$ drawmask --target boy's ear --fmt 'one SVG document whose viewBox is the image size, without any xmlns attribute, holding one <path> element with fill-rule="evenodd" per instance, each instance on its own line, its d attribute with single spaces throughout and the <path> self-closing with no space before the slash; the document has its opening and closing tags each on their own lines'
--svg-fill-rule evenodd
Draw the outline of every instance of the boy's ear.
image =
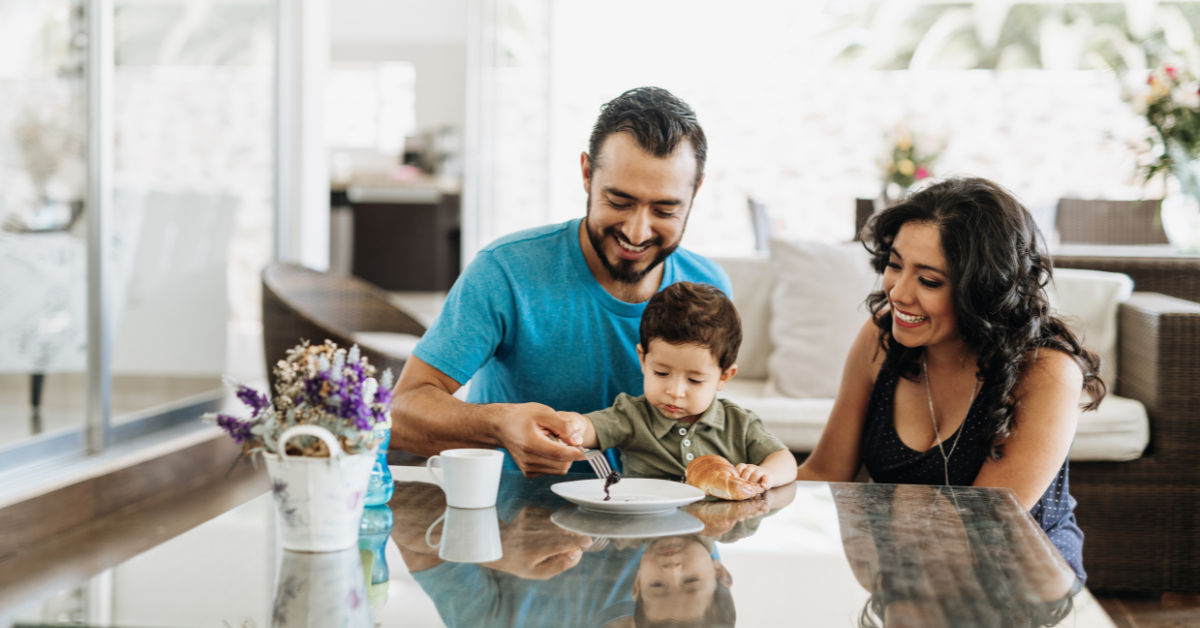
<svg viewBox="0 0 1200 628">
<path fill-rule="evenodd" d="M 736 374 L 738 371 L 738 366 L 735 364 L 724 370 L 719 377 L 717 386 L 717 390 L 721 390 Z"/>
<path fill-rule="evenodd" d="M 639 342 L 636 346 L 636 350 L 640 364 L 644 367 L 646 353 L 642 346 Z"/>
<path fill-rule="evenodd" d="M 631 593 L 632 597 L 635 601 L 639 599 L 640 591 L 640 577 L 635 577 Z"/>
<path fill-rule="evenodd" d="M 714 568 L 717 580 L 719 584 L 727 588 L 731 587 L 733 583 L 732 575 L 730 573 L 721 563 L 719 559 L 713 559 Z M 635 581 L 635 591 L 637 585 Z"/>
</svg>

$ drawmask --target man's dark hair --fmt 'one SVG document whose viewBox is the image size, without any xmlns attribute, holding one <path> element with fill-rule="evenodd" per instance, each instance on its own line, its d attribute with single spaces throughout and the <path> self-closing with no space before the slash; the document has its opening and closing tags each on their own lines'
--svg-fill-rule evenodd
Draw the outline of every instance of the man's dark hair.
<svg viewBox="0 0 1200 628">
<path fill-rule="evenodd" d="M 694 185 L 698 185 L 704 174 L 707 144 L 705 135 L 696 118 L 695 113 L 689 105 L 666 90 L 658 87 L 641 87 L 627 91 L 601 107 L 601 112 L 594 126 L 589 142 L 588 153 L 592 172 L 601 169 L 601 148 L 605 140 L 614 133 L 628 132 L 643 150 L 660 159 L 672 155 L 686 138 L 694 152 L 696 160 L 696 171 Z"/>
<path fill-rule="evenodd" d="M 697 344 L 709 349 L 723 372 L 735 363 L 742 339 L 740 316 L 731 300 L 719 289 L 711 285 L 691 282 L 677 282 L 654 295 L 649 301 L 640 321 L 640 342 L 644 351 L 649 351 L 651 339 L 660 339 L 672 345 Z"/>
</svg>

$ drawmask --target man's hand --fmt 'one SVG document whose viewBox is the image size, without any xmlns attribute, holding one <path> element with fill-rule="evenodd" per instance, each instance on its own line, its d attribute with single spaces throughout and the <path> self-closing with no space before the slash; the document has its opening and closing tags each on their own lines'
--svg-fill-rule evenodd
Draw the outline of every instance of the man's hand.
<svg viewBox="0 0 1200 628">
<path fill-rule="evenodd" d="M 491 568 L 513 574 L 522 578 L 541 580 L 550 578 L 578 564 L 585 549 L 593 543 L 590 537 L 568 531 L 550 521 L 551 510 L 530 506 L 523 509 L 512 522 L 501 529 L 502 559 L 485 565 Z"/>
<path fill-rule="evenodd" d="M 560 413 L 542 404 L 527 403 L 501 406 L 501 415 L 496 418 L 496 427 L 501 444 L 506 448 L 526 477 L 533 477 L 544 474 L 553 475 L 565 475 L 573 461 L 584 459 L 584 453 L 574 446 L 582 442 L 583 428 L 577 421 L 562 416 L 569 413 Z"/>
</svg>

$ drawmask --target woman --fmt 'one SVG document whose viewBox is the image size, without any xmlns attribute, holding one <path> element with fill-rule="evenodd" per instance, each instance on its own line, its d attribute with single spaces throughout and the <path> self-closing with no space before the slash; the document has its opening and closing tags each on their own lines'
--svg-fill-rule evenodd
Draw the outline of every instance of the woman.
<svg viewBox="0 0 1200 628">
<path fill-rule="evenodd" d="M 977 177 L 943 181 L 916 192 L 873 218 L 863 232 L 876 271 L 882 274 L 882 290 L 867 297 L 872 317 L 862 327 L 847 358 L 839 392 L 828 423 L 814 453 L 799 467 L 799 480 L 851 481 L 863 463 L 873 480 L 880 483 L 965 485 L 1012 488 L 1081 580 L 1086 579 L 1081 560 L 1082 535 L 1073 515 L 1075 500 L 1069 495 L 1067 455 L 1074 437 L 1081 389 L 1090 393 L 1086 411 L 1096 408 L 1107 390 L 1098 376 L 1099 357 L 1084 348 L 1062 320 L 1050 312 L 1044 288 L 1051 279 L 1050 261 L 1032 217 L 1013 196 L 998 185 Z"/>
</svg>

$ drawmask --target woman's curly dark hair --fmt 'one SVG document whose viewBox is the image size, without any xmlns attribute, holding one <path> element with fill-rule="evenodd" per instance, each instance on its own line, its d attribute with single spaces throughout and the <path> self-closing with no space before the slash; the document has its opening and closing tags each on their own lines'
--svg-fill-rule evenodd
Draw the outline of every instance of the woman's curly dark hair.
<svg viewBox="0 0 1200 628">
<path fill-rule="evenodd" d="M 874 216 L 863 229 L 862 241 L 872 256 L 872 266 L 882 275 L 889 262 L 892 244 L 902 226 L 909 223 L 933 224 L 940 233 L 958 328 L 967 347 L 978 356 L 979 378 L 983 385 L 978 395 L 985 409 L 988 456 L 994 461 L 1004 456 L 1001 442 L 1011 434 L 1016 401 L 1012 392 L 1022 371 L 1033 361 L 1039 348 L 1062 350 L 1076 361 L 1084 376 L 1084 388 L 1092 398 L 1084 410 L 1096 409 L 1108 389 L 1098 375 L 1100 360 L 1096 354 L 1084 348 L 1062 319 L 1051 312 L 1045 290 L 1052 278 L 1052 264 L 1043 239 L 1030 214 L 1013 195 L 999 185 L 982 178 L 949 178 L 919 190 Z M 887 295 L 882 290 L 872 293 L 866 301 L 879 331 L 880 348 L 886 353 L 882 370 L 918 382 L 923 347 L 909 347 L 890 341 L 892 324 Z"/>
</svg>

